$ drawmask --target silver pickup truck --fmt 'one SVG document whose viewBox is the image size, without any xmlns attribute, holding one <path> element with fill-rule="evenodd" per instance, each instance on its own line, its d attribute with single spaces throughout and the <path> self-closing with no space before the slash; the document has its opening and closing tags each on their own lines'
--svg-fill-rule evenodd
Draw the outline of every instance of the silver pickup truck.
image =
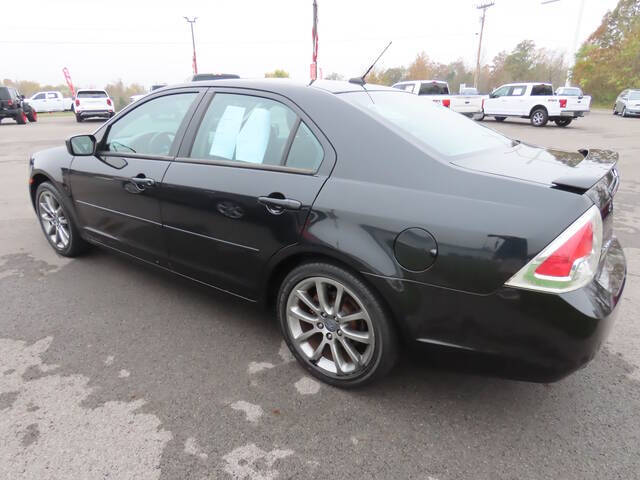
<svg viewBox="0 0 640 480">
<path fill-rule="evenodd" d="M 429 96 L 433 102 L 437 103 L 454 111 L 470 117 L 477 115 L 482 115 L 482 96 L 478 95 L 455 95 L 451 93 L 447 82 L 435 80 L 414 80 L 412 81 L 404 81 L 394 84 L 393 87 L 399 89 L 422 96 Z"/>
</svg>

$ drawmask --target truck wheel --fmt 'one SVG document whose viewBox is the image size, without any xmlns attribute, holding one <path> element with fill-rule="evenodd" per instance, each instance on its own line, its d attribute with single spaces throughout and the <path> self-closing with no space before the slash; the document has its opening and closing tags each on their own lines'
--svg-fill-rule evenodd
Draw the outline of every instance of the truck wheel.
<svg viewBox="0 0 640 480">
<path fill-rule="evenodd" d="M 15 120 L 18 124 L 23 125 L 27 123 L 27 117 L 23 109 L 18 109 L 15 117 L 14 118 Z"/>
<path fill-rule="evenodd" d="M 32 123 L 37 122 L 37 112 L 33 109 L 29 109 L 31 110 L 27 113 L 27 117 L 28 121 Z"/>
<path fill-rule="evenodd" d="M 83 118 L 78 114 L 74 115 L 76 116 L 76 120 L 78 123 L 82 123 L 83 122 Z"/>
<path fill-rule="evenodd" d="M 561 119 L 555 120 L 556 125 L 559 127 L 565 127 L 569 125 L 572 121 L 574 119 L 568 118 L 564 119 Z"/>
<path fill-rule="evenodd" d="M 494 117 L 495 121 L 499 122 L 503 122 L 506 118 L 507 117 L 500 116 L 496 116 Z"/>
<path fill-rule="evenodd" d="M 536 108 L 531 114 L 530 120 L 532 125 L 536 127 L 544 127 L 548 122 L 548 114 L 545 108 Z"/>
</svg>

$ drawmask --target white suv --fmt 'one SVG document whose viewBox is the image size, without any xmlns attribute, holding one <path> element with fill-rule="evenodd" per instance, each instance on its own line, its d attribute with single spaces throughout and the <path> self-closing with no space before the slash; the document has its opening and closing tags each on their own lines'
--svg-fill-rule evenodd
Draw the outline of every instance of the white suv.
<svg viewBox="0 0 640 480">
<path fill-rule="evenodd" d="M 88 118 L 111 118 L 115 113 L 113 102 L 105 90 L 89 89 L 84 89 L 76 91 L 75 104 L 75 113 L 77 122 L 81 122 Z"/>
</svg>

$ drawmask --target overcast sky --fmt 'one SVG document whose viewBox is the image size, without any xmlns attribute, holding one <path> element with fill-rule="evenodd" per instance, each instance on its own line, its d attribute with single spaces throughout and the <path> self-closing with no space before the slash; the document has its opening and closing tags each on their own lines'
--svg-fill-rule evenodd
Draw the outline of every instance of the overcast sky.
<svg viewBox="0 0 640 480">
<path fill-rule="evenodd" d="M 0 78 L 24 79 L 56 84 L 65 81 L 60 70 L 67 65 L 76 86 L 97 87 L 118 79 L 145 84 L 181 82 L 191 74 L 191 35 L 183 15 L 199 17 L 196 24 L 196 43 L 199 71 L 236 73 L 248 77 L 262 77 L 265 72 L 283 67 L 295 79 L 308 80 L 311 57 L 311 0 L 182 0 L 178 1 L 114 0 L 105 1 L 83 0 L 25 0 L 11 5 L 21 21 L 0 28 Z M 334 71 L 349 76 L 361 73 L 390 39 L 394 43 L 378 65 L 385 67 L 409 64 L 418 52 L 424 50 L 434 61 L 447 62 L 461 58 L 470 66 L 475 64 L 480 15 L 475 7 L 482 0 L 319 0 L 319 64 L 325 75 Z M 482 59 L 488 63 L 500 50 L 510 50 L 522 39 L 532 39 L 539 46 L 567 52 L 572 51 L 580 0 L 563 0 L 543 6 L 540 0 L 495 0 L 495 5 L 488 10 Z M 615 7 L 617 0 L 586 0 L 578 42 L 583 41 L 599 24 L 606 11 Z"/>
</svg>

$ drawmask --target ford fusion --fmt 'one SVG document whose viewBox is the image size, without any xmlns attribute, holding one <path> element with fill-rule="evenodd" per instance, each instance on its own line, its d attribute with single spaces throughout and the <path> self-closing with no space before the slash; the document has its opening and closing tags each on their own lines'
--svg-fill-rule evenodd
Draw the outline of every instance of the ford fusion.
<svg viewBox="0 0 640 480">
<path fill-rule="evenodd" d="M 513 367 L 511 375 L 533 381 L 553 381 L 572 373 L 593 358 L 611 327 L 626 280 L 625 255 L 613 232 L 613 199 L 618 186 L 617 155 L 607 150 L 560 151 L 535 147 L 506 137 L 432 102 L 399 90 L 359 83 L 318 81 L 310 85 L 288 81 L 227 79 L 160 88 L 122 111 L 91 134 L 70 137 L 64 146 L 39 152 L 30 159 L 30 196 L 46 239 L 60 256 L 76 257 L 93 243 L 252 302 L 274 307 L 286 343 L 302 366 L 319 379 L 340 387 L 355 387 L 379 378 L 392 368 L 401 346 L 471 352 Z"/>
</svg>

